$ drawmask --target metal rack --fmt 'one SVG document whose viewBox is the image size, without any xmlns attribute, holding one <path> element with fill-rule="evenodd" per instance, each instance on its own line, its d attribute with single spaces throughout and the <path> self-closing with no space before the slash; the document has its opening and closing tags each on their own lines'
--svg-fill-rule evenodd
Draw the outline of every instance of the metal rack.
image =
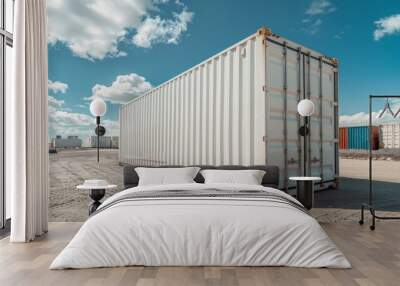
<svg viewBox="0 0 400 286">
<path fill-rule="evenodd" d="M 373 204 L 373 195 L 372 172 L 372 140 L 373 136 L 372 131 L 372 101 L 375 99 L 386 99 L 388 105 L 388 100 L 395 98 L 400 99 L 400 95 L 370 95 L 369 98 L 369 196 L 368 203 L 363 203 L 361 206 L 361 218 L 359 222 L 361 226 L 364 222 L 364 212 L 365 208 L 369 209 L 372 216 L 372 223 L 370 227 L 371 230 L 375 230 L 376 218 L 383 220 L 400 220 L 400 217 L 380 216 L 376 215 L 376 210 Z M 394 115 L 391 111 L 392 116 L 395 118 L 398 113 L 397 111 Z M 382 116 L 383 114 L 379 115 Z"/>
</svg>

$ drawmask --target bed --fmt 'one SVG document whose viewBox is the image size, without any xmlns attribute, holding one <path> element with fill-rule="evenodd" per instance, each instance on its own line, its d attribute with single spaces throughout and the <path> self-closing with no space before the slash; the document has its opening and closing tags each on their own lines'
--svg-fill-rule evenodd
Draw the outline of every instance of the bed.
<svg viewBox="0 0 400 286">
<path fill-rule="evenodd" d="M 50 265 L 50 269 L 109 267 L 140 265 L 149 266 L 272 266 L 350 268 L 350 264 L 343 254 L 316 221 L 299 202 L 289 195 L 277 189 L 279 182 L 279 169 L 274 166 L 220 166 L 198 166 L 202 169 L 220 169 L 224 170 L 253 169 L 266 171 L 260 185 L 204 183 L 204 179 L 200 173 L 194 178 L 195 183 L 142 186 L 138 186 L 139 177 L 135 170 L 136 166 L 124 166 L 124 184 L 126 189 L 105 200 L 95 213 L 86 221 L 72 240 Z"/>
</svg>

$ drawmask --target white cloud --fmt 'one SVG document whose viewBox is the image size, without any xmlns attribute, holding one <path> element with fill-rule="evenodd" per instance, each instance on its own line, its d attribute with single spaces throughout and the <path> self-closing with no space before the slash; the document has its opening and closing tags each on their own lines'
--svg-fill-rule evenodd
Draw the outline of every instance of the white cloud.
<svg viewBox="0 0 400 286">
<path fill-rule="evenodd" d="M 90 100 L 97 98 L 101 98 L 106 101 L 110 101 L 111 103 L 122 104 L 127 102 L 138 96 L 142 95 L 146 92 L 152 88 L 152 86 L 145 78 L 134 73 L 126 75 L 119 75 L 111 85 L 112 86 L 108 86 L 97 84 L 92 88 L 92 96 L 85 99 Z"/>
<path fill-rule="evenodd" d="M 49 103 L 48 108 L 49 130 L 49 134 L 50 138 L 54 138 L 57 135 L 61 135 L 64 137 L 71 135 L 75 135 L 83 138 L 87 136 L 96 135 L 94 134 L 95 126 L 95 118 L 89 115 L 82 113 L 77 112 L 73 112 L 68 108 L 66 108 L 64 100 L 58 100 L 52 96 L 48 96 L 48 101 Z M 106 129 L 106 134 L 113 136 L 119 136 L 119 122 L 107 119 L 103 119 L 101 123 Z M 87 111 L 89 109 L 86 105 Z"/>
<path fill-rule="evenodd" d="M 305 13 L 308 15 L 312 16 L 330 13 L 335 11 L 336 9 L 330 1 L 326 0 L 313 0 L 310 5 L 307 9 Z"/>
<path fill-rule="evenodd" d="M 158 16 L 154 17 L 147 17 L 137 29 L 137 33 L 133 37 L 132 41 L 136 46 L 145 48 L 149 48 L 156 43 L 160 43 L 177 44 L 182 33 L 184 33 L 187 29 L 187 24 L 192 21 L 193 16 L 193 12 L 188 12 L 185 8 L 181 13 L 173 13 L 174 19 L 162 19 Z"/>
<path fill-rule="evenodd" d="M 349 126 L 364 125 L 368 124 L 368 113 L 362 112 L 358 113 L 357 113 L 350 115 L 341 115 L 339 119 L 339 125 L 342 126 Z M 375 117 L 377 116 L 375 113 Z"/>
<path fill-rule="evenodd" d="M 54 82 L 50 80 L 48 80 L 48 89 L 54 92 L 55 93 L 64 93 L 66 92 L 68 88 L 68 84 L 57 81 Z"/>
<path fill-rule="evenodd" d="M 302 30 L 307 33 L 313 35 L 317 33 L 320 29 L 320 26 L 323 24 L 322 17 L 324 14 L 328 14 L 333 12 L 337 9 L 336 8 L 330 1 L 326 0 L 314 0 L 306 10 L 305 13 L 307 15 L 306 18 L 302 19 L 302 23 L 306 26 Z"/>
<path fill-rule="evenodd" d="M 375 21 L 376 28 L 373 35 L 375 40 L 377 41 L 387 35 L 391 35 L 396 33 L 400 33 L 400 14 L 396 14 L 388 17 L 383 18 L 377 21 Z"/>
<path fill-rule="evenodd" d="M 350 115 L 341 115 L 339 119 L 339 125 L 342 126 L 355 126 L 368 125 L 369 121 L 369 114 L 365 112 L 361 112 Z M 381 118 L 379 118 L 379 116 L 383 110 L 384 109 L 381 109 L 375 112 L 372 112 L 372 120 L 373 124 L 380 124 L 389 123 L 399 119 L 394 119 L 392 115 L 387 111 L 385 112 Z M 391 103 L 391 108 L 394 114 L 400 109 L 400 104 L 398 101 L 394 100 Z M 397 118 L 399 118 L 400 114 L 399 114 Z"/>
<path fill-rule="evenodd" d="M 104 120 L 103 120 L 102 124 L 106 129 L 106 135 L 110 136 L 119 136 L 119 121 L 115 121 L 106 119 Z"/>
<path fill-rule="evenodd" d="M 59 126 L 67 127 L 70 126 L 88 126 L 94 123 L 95 121 L 94 117 L 87 115 L 88 114 L 70 112 L 53 108 L 49 108 L 49 122 L 51 123 L 55 123 Z"/>
<path fill-rule="evenodd" d="M 54 97 L 49 95 L 48 98 L 48 102 L 49 106 L 54 107 L 62 107 L 65 103 L 65 101 L 63 100 L 59 100 Z"/>
<path fill-rule="evenodd" d="M 75 135 L 83 138 L 87 136 L 94 135 L 95 123 L 95 118 L 87 114 L 76 112 L 72 112 L 70 108 L 65 107 L 65 100 L 60 100 L 48 94 L 48 108 L 49 130 L 49 134 L 50 138 L 54 138 L 57 135 L 61 135 L 65 137 L 69 135 Z M 103 119 L 101 123 L 106 129 L 106 135 L 119 136 L 119 122 L 107 119 Z M 89 109 L 86 103 L 78 105 L 81 108 Z"/>
<path fill-rule="evenodd" d="M 95 129 L 95 118 L 89 115 L 81 113 L 73 112 L 62 110 L 49 106 L 49 135 L 52 139 L 57 135 L 61 135 L 65 137 L 69 135 L 75 135 L 83 138 L 87 136 L 95 135 L 94 131 Z M 119 122 L 107 119 L 104 119 L 101 124 L 106 127 L 106 135 L 118 136 L 119 132 Z"/>
<path fill-rule="evenodd" d="M 319 18 L 314 21 L 312 21 L 309 25 L 309 26 L 306 30 L 306 32 L 312 35 L 316 34 L 319 30 L 321 25 L 322 25 L 322 20 Z"/>
<path fill-rule="evenodd" d="M 140 28 L 151 19 L 158 19 L 162 23 L 169 23 L 159 26 L 160 29 L 169 28 L 163 33 L 157 32 L 158 35 L 162 35 L 162 39 L 157 41 L 151 38 L 150 42 L 155 43 L 176 43 L 179 38 L 181 33 L 185 32 L 187 28 L 187 19 L 182 19 L 175 15 L 187 15 L 186 7 L 179 4 L 174 5 L 184 12 L 178 14 L 174 14 L 173 19 L 161 19 L 160 16 L 153 16 L 151 15 L 160 11 L 159 6 L 165 4 L 168 0 L 121 0 L 117 1 L 103 0 L 52 0 L 47 3 L 48 25 L 48 40 L 50 44 L 63 43 L 77 56 L 91 60 L 100 60 L 106 57 L 114 57 L 127 56 L 126 52 L 119 49 L 119 43 L 124 40 L 130 32 Z M 140 36 L 141 40 L 145 42 L 145 38 Z M 170 29 L 176 31 L 171 33 Z M 174 22 L 177 26 L 173 26 Z"/>
<path fill-rule="evenodd" d="M 345 32 L 343 31 L 340 32 L 334 35 L 334 39 L 340 40 L 343 39 L 343 38 L 345 34 Z"/>
</svg>

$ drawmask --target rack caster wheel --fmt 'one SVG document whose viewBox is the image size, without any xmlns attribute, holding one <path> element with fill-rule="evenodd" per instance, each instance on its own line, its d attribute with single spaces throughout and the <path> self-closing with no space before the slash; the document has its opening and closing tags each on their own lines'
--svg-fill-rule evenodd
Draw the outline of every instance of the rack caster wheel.
<svg viewBox="0 0 400 286">
<path fill-rule="evenodd" d="M 363 219 L 362 221 L 361 219 L 359 222 L 360 225 L 363 225 L 364 223 Z"/>
<path fill-rule="evenodd" d="M 370 230 L 373 230 L 371 231 L 375 230 L 375 226 L 371 225 L 370 228 Z"/>
</svg>

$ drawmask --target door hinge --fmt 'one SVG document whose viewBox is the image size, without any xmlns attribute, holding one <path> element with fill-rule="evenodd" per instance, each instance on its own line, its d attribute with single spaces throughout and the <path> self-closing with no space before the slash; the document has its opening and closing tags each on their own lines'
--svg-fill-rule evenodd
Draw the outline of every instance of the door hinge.
<svg viewBox="0 0 400 286">
<path fill-rule="evenodd" d="M 267 136 L 263 136 L 262 139 L 263 142 L 267 143 L 268 139 L 267 140 Z"/>
</svg>

